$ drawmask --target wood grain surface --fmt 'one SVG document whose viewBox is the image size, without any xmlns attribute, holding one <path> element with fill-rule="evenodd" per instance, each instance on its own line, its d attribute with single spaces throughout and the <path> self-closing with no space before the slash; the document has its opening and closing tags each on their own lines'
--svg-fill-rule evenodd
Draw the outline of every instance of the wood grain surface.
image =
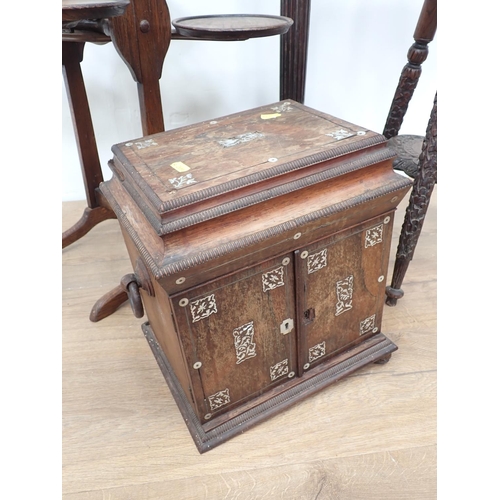
<svg viewBox="0 0 500 500">
<path fill-rule="evenodd" d="M 436 224 L 437 188 L 434 193 L 421 236 L 403 286 L 405 295 L 394 308 L 385 307 L 382 329 L 400 348 L 386 365 L 371 365 L 204 455 L 199 454 L 141 330 L 142 319 L 135 319 L 127 303 L 111 316 L 97 323 L 91 323 L 88 317 L 94 301 L 118 284 L 122 275 L 133 272 L 116 219 L 105 221 L 63 251 L 63 456 L 62 487 L 64 500 L 193 499 L 358 499 L 431 500 L 436 498 Z M 69 227 L 79 216 L 86 202 L 65 202 L 63 206 L 63 227 Z M 392 265 L 407 196 L 396 213 L 389 269 Z"/>
</svg>

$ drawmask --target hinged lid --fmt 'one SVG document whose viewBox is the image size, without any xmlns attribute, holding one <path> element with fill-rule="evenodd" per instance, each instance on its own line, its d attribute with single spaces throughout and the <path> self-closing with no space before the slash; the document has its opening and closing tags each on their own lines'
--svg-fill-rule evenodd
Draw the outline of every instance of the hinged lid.
<svg viewBox="0 0 500 500">
<path fill-rule="evenodd" d="M 165 234 L 311 185 L 394 157 L 394 153 L 386 147 L 387 140 L 381 135 L 345 121 L 312 109 L 291 100 L 287 100 L 240 113 L 153 135 L 113 146 L 114 159 L 109 164 L 159 234 Z"/>
</svg>

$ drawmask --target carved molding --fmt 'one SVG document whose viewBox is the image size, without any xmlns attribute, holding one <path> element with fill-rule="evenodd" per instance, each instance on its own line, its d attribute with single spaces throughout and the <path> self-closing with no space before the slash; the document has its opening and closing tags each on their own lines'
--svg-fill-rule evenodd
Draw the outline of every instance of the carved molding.
<svg viewBox="0 0 500 500">
<path fill-rule="evenodd" d="M 197 254 L 193 256 L 171 264 L 159 265 L 149 252 L 124 213 L 114 199 L 106 184 L 102 184 L 101 188 L 117 217 L 133 241 L 144 260 L 157 280 L 171 276 L 207 262 L 224 256 L 230 253 L 291 231 L 295 232 L 303 226 L 314 221 L 374 200 L 405 188 L 412 182 L 408 179 L 403 177 L 391 184 L 342 202 L 334 204 L 326 208 L 310 213 L 287 222 L 223 245 L 215 249 Z"/>
<path fill-rule="evenodd" d="M 121 149 L 121 145 L 112 146 L 112 151 L 123 166 L 134 179 L 140 189 L 157 209 L 159 213 L 163 213 L 235 190 L 290 172 L 318 163 L 336 158 L 381 144 L 386 143 L 386 138 L 381 135 L 377 135 L 364 138 L 358 141 L 341 144 L 332 149 L 320 152 L 295 160 L 274 166 L 259 172 L 186 195 L 182 195 L 173 200 L 162 201 L 147 182 L 142 177 L 137 175 L 136 169 L 125 155 Z M 149 168 L 139 155 L 134 158 L 134 163 L 140 163 L 145 169 Z"/>
<path fill-rule="evenodd" d="M 263 403 L 244 412 L 210 430 L 205 430 L 195 413 L 188 399 L 182 389 L 168 361 L 163 352 L 155 342 L 149 342 L 156 359 L 175 400 L 187 424 L 189 430 L 200 452 L 209 450 L 233 436 L 242 432 L 257 423 L 300 400 L 304 394 L 311 394 L 325 387 L 347 375 L 353 370 L 385 358 L 398 347 L 380 333 L 375 336 L 370 338 L 367 342 L 372 342 L 376 339 L 381 339 L 376 344 L 318 374 L 298 385 L 293 386 L 288 390 L 271 398 Z M 143 333 L 148 340 L 155 338 L 149 323 L 142 324 Z M 362 348 L 363 344 L 357 348 Z"/>
<path fill-rule="evenodd" d="M 173 222 L 159 223 L 158 220 L 150 210 L 144 210 L 145 215 L 151 217 L 150 221 L 158 234 L 162 236 L 187 227 L 240 210 L 247 207 L 255 205 L 276 197 L 284 195 L 327 180 L 332 179 L 394 157 L 394 152 L 389 149 L 384 149 L 371 155 L 367 155 L 361 159 L 349 162 L 337 168 L 305 177 L 296 181 L 292 182 L 259 192 L 253 195 L 240 198 L 225 204 L 187 216 Z M 142 209 L 148 207 L 144 202 L 143 204 L 138 196 L 138 204 Z"/>
</svg>

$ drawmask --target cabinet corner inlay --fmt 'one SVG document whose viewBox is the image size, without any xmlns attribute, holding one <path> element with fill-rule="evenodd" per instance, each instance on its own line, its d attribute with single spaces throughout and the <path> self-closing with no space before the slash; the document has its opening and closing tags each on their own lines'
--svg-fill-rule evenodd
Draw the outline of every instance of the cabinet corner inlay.
<svg viewBox="0 0 500 500">
<path fill-rule="evenodd" d="M 277 268 L 268 272 L 262 274 L 263 293 L 285 285 L 284 280 L 284 270 L 283 265 Z"/>
<path fill-rule="evenodd" d="M 192 318 L 193 323 L 205 318 L 213 314 L 217 313 L 217 307 L 214 293 L 208 296 L 197 300 L 190 303 L 190 307 Z"/>
<path fill-rule="evenodd" d="M 270 376 L 272 381 L 276 380 L 281 377 L 288 374 L 289 369 L 288 364 L 288 359 L 286 359 L 270 367 Z"/>
<path fill-rule="evenodd" d="M 348 130 L 346 130 L 343 128 L 338 128 L 332 132 L 325 135 L 335 138 L 337 141 L 351 137 L 355 135 L 352 131 Z"/>
<path fill-rule="evenodd" d="M 239 364 L 247 359 L 255 357 L 257 355 L 256 350 L 256 345 L 253 340 L 254 334 L 254 322 L 252 321 L 233 330 L 234 342 L 237 360 L 235 364 Z"/>
<path fill-rule="evenodd" d="M 124 145 L 131 148 L 134 144 L 138 150 L 147 148 L 155 146 L 159 146 L 157 145 L 159 144 L 152 139 L 147 140 L 135 142 L 129 142 Z"/>
<path fill-rule="evenodd" d="M 310 363 L 318 359 L 326 354 L 326 342 L 324 341 L 310 348 L 309 349 L 309 363 Z M 309 369 L 309 365 L 307 365 L 308 367 Z"/>
<path fill-rule="evenodd" d="M 214 394 L 208 397 L 210 408 L 213 411 L 221 407 L 230 403 L 229 389 L 225 389 Z"/>
<path fill-rule="evenodd" d="M 289 102 L 284 102 L 284 103 L 278 106 L 271 107 L 272 110 L 278 113 L 282 113 L 292 111 L 292 108 Z"/>
<path fill-rule="evenodd" d="M 169 181 L 175 189 L 180 189 L 189 185 L 196 183 L 196 181 L 191 173 L 188 173 L 188 174 L 174 178 L 169 179 Z"/>
<path fill-rule="evenodd" d="M 376 245 L 377 244 L 382 243 L 383 239 L 383 223 L 377 226 L 366 230 L 365 235 L 365 249 Z"/>
<path fill-rule="evenodd" d="M 336 289 L 337 299 L 335 317 L 353 308 L 352 302 L 353 296 L 353 286 L 354 278 L 352 274 L 344 279 L 337 282 L 336 285 Z"/>
<path fill-rule="evenodd" d="M 375 328 L 375 322 L 376 316 L 374 313 L 373 315 L 365 319 L 360 322 L 360 335 L 363 335 L 367 333 L 372 332 Z"/>
<path fill-rule="evenodd" d="M 319 252 L 307 256 L 307 262 L 308 274 L 311 274 L 327 266 L 327 247 Z"/>
</svg>

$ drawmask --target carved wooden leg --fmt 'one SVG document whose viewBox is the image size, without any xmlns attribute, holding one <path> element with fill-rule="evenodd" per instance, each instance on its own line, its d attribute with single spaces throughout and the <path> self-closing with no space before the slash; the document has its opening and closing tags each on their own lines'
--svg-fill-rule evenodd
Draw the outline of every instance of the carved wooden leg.
<svg viewBox="0 0 500 500">
<path fill-rule="evenodd" d="M 388 115 L 386 123 L 384 128 L 383 135 L 389 139 L 397 135 L 401 127 L 406 112 L 422 71 L 422 63 L 426 60 L 428 53 L 428 45 L 433 39 L 436 31 L 437 21 L 437 0 L 424 0 L 424 2 L 415 31 L 414 36 L 415 43 L 410 48 L 407 56 L 408 62 L 403 69 L 400 78 Z"/>
<path fill-rule="evenodd" d="M 402 282 L 414 253 L 423 224 L 437 176 L 437 94 L 435 95 L 434 103 L 423 144 L 423 148 L 419 160 L 419 170 L 415 179 L 404 221 L 396 254 L 396 258 L 391 285 L 386 288 L 386 305 L 395 306 L 404 293 L 401 289 Z"/>
<path fill-rule="evenodd" d="M 294 22 L 287 34 L 281 36 L 280 75 L 280 100 L 291 99 L 304 104 L 305 92 L 306 74 L 308 41 L 311 0 L 281 0 L 281 15 L 292 18 Z"/>
<path fill-rule="evenodd" d="M 101 221 L 115 217 L 114 213 L 106 207 L 100 206 L 97 196 L 97 190 L 103 178 L 94 133 L 92 121 L 82 74 L 80 64 L 83 59 L 84 42 L 62 42 L 62 52 L 63 74 L 66 86 L 73 122 L 88 205 L 82 217 L 74 226 L 63 233 L 62 240 L 62 247 L 64 248 L 82 237 Z"/>
</svg>

